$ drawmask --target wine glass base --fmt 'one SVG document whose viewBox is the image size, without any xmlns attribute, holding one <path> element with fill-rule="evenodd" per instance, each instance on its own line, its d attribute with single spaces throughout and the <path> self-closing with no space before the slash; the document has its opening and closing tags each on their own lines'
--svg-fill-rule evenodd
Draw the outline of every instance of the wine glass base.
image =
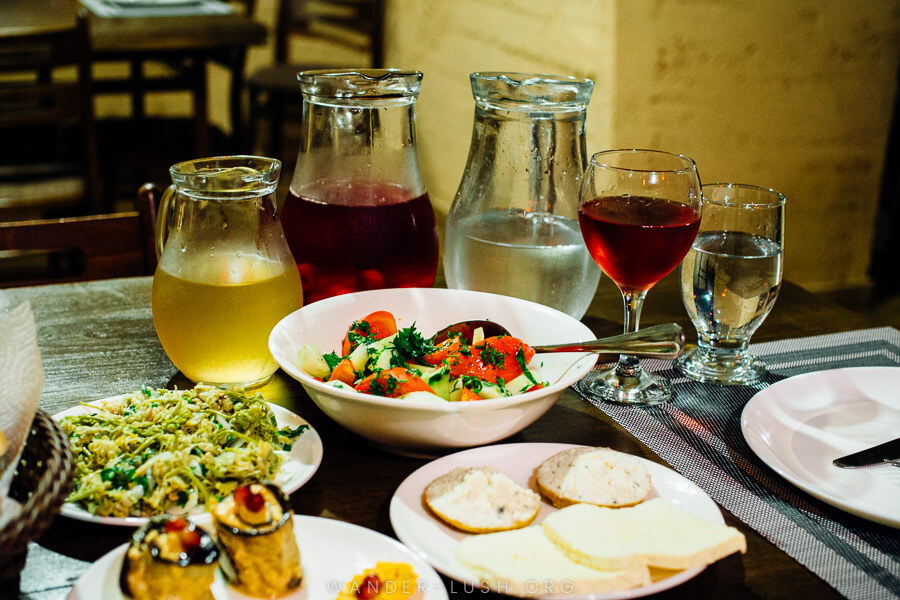
<svg viewBox="0 0 900 600">
<path fill-rule="evenodd" d="M 748 385 L 761 381 L 767 372 L 766 364 L 754 357 L 748 351 L 726 352 L 705 349 L 698 347 L 680 356 L 675 362 L 675 367 L 688 378 L 707 383 L 715 383 L 723 385 Z"/>
<path fill-rule="evenodd" d="M 618 404 L 636 406 L 651 406 L 663 403 L 672 399 L 674 395 L 671 384 L 665 379 L 640 370 L 633 376 L 619 376 L 615 367 L 601 371 L 593 370 L 575 384 L 576 390 L 583 396 L 592 401 L 604 401 Z"/>
</svg>

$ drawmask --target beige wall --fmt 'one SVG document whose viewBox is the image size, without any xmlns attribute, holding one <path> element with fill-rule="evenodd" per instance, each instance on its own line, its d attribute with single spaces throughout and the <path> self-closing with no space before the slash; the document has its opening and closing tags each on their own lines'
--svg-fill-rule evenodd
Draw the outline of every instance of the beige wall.
<svg viewBox="0 0 900 600">
<path fill-rule="evenodd" d="M 886 139 L 900 58 L 900 0 L 751 0 L 459 0 L 452 2 L 425 0 L 388 0 L 386 64 L 426 73 L 417 112 L 424 177 L 439 213 L 446 214 L 464 166 L 471 134 L 473 103 L 467 75 L 476 70 L 526 71 L 588 76 L 597 83 L 588 114 L 588 151 L 617 147 L 651 147 L 688 154 L 697 160 L 703 181 L 738 181 L 776 188 L 788 196 L 786 240 L 786 277 L 816 291 L 865 284 Z"/>
<path fill-rule="evenodd" d="M 451 202 L 466 161 L 474 107 L 467 74 L 479 70 L 540 72 L 588 77 L 597 82 L 588 113 L 588 151 L 619 147 L 651 147 L 688 154 L 697 161 L 703 181 L 736 181 L 772 187 L 787 194 L 786 277 L 815 291 L 865 284 L 885 146 L 900 58 L 900 0 L 479 0 L 386 0 L 386 66 L 423 70 L 425 77 L 418 107 L 418 126 L 424 177 L 442 222 Z M 210 111 L 212 122 L 229 132 L 227 96 L 229 81 L 224 69 L 210 70 Z M 150 97 L 148 111 L 163 114 L 189 114 L 188 96 L 165 94 Z M 250 50 L 248 71 L 272 61 L 271 44 Z M 275 0 L 258 0 L 256 19 L 274 24 Z M 297 44 L 294 56 L 333 56 L 331 48 Z M 128 103 L 110 97 L 99 109 L 102 114 L 128 113 Z"/>
</svg>

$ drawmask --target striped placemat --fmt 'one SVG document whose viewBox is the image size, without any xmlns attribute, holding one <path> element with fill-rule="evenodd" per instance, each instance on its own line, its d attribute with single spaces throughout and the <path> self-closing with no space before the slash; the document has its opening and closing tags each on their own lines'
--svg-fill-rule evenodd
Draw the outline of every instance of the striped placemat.
<svg viewBox="0 0 900 600">
<path fill-rule="evenodd" d="M 687 379 L 677 372 L 669 361 L 644 360 L 644 368 L 669 378 L 676 390 L 675 401 L 651 408 L 626 407 L 603 402 L 594 404 L 650 448 L 675 469 L 702 487 L 714 500 L 849 599 L 866 600 L 900 597 L 900 531 L 848 514 L 803 492 L 776 474 L 756 456 L 743 437 L 740 424 L 742 408 L 760 390 L 787 377 L 813 371 L 862 366 L 900 366 L 900 331 L 886 327 L 750 345 L 752 353 L 764 359 L 771 370 L 765 382 L 750 386 L 722 386 L 703 384 Z M 896 500 L 900 504 L 900 486 Z"/>
</svg>

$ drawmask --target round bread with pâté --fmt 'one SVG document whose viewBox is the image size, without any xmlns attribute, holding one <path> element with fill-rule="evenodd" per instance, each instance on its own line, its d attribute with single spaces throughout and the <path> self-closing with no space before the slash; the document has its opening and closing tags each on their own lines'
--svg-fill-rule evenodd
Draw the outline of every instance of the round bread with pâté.
<svg viewBox="0 0 900 600">
<path fill-rule="evenodd" d="M 458 467 L 439 477 L 426 486 L 423 495 L 424 504 L 442 521 L 462 531 L 473 533 L 485 533 L 509 530 L 524 527 L 534 520 L 540 509 L 540 496 L 531 490 L 518 484 L 494 468 L 486 467 Z"/>
<path fill-rule="evenodd" d="M 584 503 L 608 507 L 630 506 L 642 502 L 649 494 L 651 487 L 649 471 L 639 458 L 607 448 L 578 447 L 565 450 L 546 459 L 537 469 L 536 481 L 539 492 L 556 507 L 560 508 L 573 504 Z"/>
</svg>

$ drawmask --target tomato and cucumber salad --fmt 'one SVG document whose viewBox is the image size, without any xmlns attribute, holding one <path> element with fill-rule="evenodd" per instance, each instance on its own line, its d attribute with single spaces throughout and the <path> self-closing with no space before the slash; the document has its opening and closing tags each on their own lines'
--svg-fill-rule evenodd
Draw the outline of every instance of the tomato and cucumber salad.
<svg viewBox="0 0 900 600">
<path fill-rule="evenodd" d="M 509 335 L 485 337 L 480 329 L 476 329 L 471 341 L 459 335 L 453 335 L 439 342 L 423 336 L 414 325 L 399 330 L 394 315 L 387 311 L 376 311 L 351 323 L 340 345 L 340 352 L 323 353 L 308 344 L 299 351 L 300 367 L 313 377 L 336 387 L 384 397 L 442 401 L 472 401 L 506 397 L 546 387 L 538 366 L 533 365 L 534 350 L 522 340 Z"/>
</svg>

